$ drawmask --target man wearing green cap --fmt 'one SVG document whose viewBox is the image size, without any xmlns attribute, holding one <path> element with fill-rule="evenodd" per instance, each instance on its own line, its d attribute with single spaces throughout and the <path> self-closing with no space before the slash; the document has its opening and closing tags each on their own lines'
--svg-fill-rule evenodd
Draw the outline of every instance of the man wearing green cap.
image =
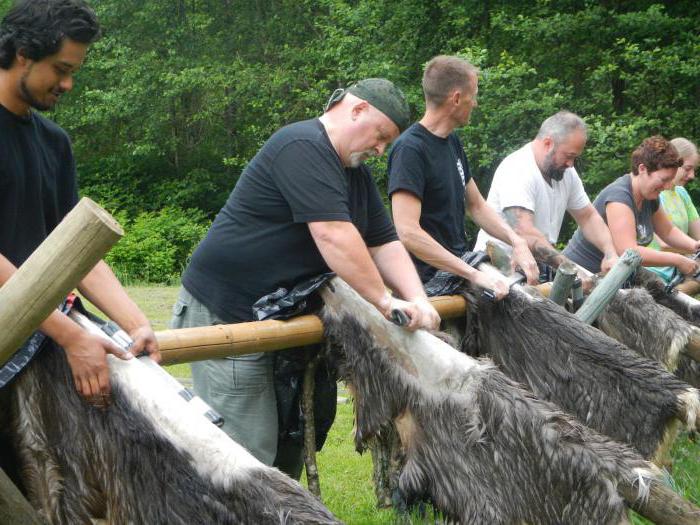
<svg viewBox="0 0 700 525">
<path fill-rule="evenodd" d="M 468 248 L 464 222 L 467 209 L 477 224 L 496 237 L 513 246 L 513 260 L 524 272 L 531 284 L 537 281 L 537 266 L 526 244 L 485 201 L 471 176 L 462 145 L 454 130 L 468 123 L 472 109 L 477 105 L 478 78 L 476 68 L 464 59 L 453 56 L 437 56 L 426 64 L 422 83 L 426 102 L 426 111 L 422 119 L 404 132 L 393 147 L 389 159 L 389 192 L 391 197 L 394 220 L 401 239 L 413 257 L 422 280 L 426 283 L 440 269 L 461 276 L 479 286 L 493 291 L 498 299 L 509 293 L 507 287 L 500 281 L 468 265 L 460 257 Z"/>
<path fill-rule="evenodd" d="M 440 318 L 427 300 L 413 264 L 397 236 L 368 168 L 362 162 L 367 158 L 380 155 L 406 125 L 410 115 L 402 92 L 385 79 L 368 79 L 333 94 L 322 117 L 295 123 L 276 131 L 249 163 L 204 240 L 200 243 L 182 277 L 182 287 L 171 324 L 174 328 L 254 320 L 252 305 L 263 296 L 332 270 L 389 319 L 393 310 L 402 310 L 410 319 L 409 329 L 436 328 Z M 192 364 L 194 385 L 198 394 L 225 417 L 224 430 L 263 462 L 275 465 L 296 478 L 301 474 L 301 447 L 291 452 L 278 443 L 278 421 L 273 380 L 273 355 L 263 353 Z M 398 297 L 387 294 L 387 285 Z"/>
</svg>

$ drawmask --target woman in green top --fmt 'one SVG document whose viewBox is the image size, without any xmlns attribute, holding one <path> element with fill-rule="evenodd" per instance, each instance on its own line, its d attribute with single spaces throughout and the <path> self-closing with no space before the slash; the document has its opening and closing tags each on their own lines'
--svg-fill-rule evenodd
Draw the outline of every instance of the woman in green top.
<svg viewBox="0 0 700 525">
<path fill-rule="evenodd" d="M 678 152 L 683 162 L 682 166 L 678 169 L 673 182 L 675 188 L 661 192 L 659 199 L 662 208 L 673 224 L 693 239 L 700 240 L 700 217 L 685 187 L 687 183 L 694 179 L 699 158 L 696 146 L 686 138 L 676 138 L 670 141 Z M 678 286 L 679 290 L 694 295 L 700 293 L 700 285 L 697 281 L 689 280 Z M 649 267 L 666 281 L 670 281 L 674 273 L 674 267 Z M 649 247 L 666 251 L 674 251 L 656 236 Z"/>
</svg>

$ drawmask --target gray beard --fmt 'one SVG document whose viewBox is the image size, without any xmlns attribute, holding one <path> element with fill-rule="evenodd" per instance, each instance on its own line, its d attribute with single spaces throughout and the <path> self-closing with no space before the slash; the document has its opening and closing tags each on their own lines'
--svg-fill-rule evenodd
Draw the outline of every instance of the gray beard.
<svg viewBox="0 0 700 525">
<path fill-rule="evenodd" d="M 349 158 L 349 164 L 351 168 L 356 168 L 360 166 L 367 158 L 374 156 L 374 150 L 364 150 L 366 151 L 354 152 L 350 153 Z"/>
</svg>

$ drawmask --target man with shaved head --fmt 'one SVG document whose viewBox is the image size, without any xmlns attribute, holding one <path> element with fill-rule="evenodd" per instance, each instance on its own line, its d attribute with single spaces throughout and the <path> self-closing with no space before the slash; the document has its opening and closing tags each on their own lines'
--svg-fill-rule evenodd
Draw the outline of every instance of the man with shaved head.
<svg viewBox="0 0 700 525">
<path fill-rule="evenodd" d="M 322 117 L 291 124 L 275 132 L 246 167 L 230 197 L 196 251 L 182 277 L 183 288 L 174 309 L 173 327 L 197 326 L 254 320 L 252 305 L 263 296 L 329 270 L 335 272 L 388 319 L 393 310 L 402 310 L 410 319 L 409 329 L 436 328 L 440 318 L 427 300 L 421 282 L 386 213 L 378 190 L 363 160 L 380 155 L 408 124 L 409 111 L 402 92 L 386 79 L 366 79 L 333 94 Z M 278 441 L 278 422 L 273 377 L 273 354 L 262 353 L 192 364 L 195 389 L 200 396 L 223 415 L 226 422 L 224 430 L 266 464 L 275 464 L 296 478 L 301 474 L 301 448 L 288 453 Z"/>
</svg>

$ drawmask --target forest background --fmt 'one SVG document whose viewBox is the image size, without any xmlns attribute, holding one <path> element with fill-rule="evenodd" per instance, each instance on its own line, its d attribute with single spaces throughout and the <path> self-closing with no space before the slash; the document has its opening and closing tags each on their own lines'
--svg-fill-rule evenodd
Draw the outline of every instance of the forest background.
<svg viewBox="0 0 700 525">
<path fill-rule="evenodd" d="M 364 77 L 387 77 L 407 93 L 414 119 L 419 119 L 424 108 L 420 83 L 424 63 L 436 54 L 460 54 L 481 68 L 478 105 L 468 126 L 459 130 L 475 179 L 485 195 L 498 161 L 533 137 L 543 119 L 562 108 L 584 116 L 589 128 L 589 143 L 577 167 L 591 196 L 628 169 L 630 151 L 644 138 L 655 133 L 700 140 L 700 96 L 700 2 L 689 0 L 659 2 L 636 0 L 462 0 L 276 0 L 92 0 L 103 28 L 103 36 L 92 48 L 72 90 L 50 116 L 68 131 L 74 143 L 81 191 L 115 214 L 128 232 L 108 257 L 122 279 L 132 282 L 176 282 L 187 259 L 227 197 L 248 161 L 273 132 L 287 123 L 320 115 L 331 91 Z M 386 187 L 386 156 L 370 162 L 381 189 Z M 700 189 L 692 182 L 688 190 L 700 205 Z M 6 12 L 11 0 L 0 0 L 0 13 Z M 561 235 L 565 240 L 571 232 L 570 224 Z"/>
</svg>

